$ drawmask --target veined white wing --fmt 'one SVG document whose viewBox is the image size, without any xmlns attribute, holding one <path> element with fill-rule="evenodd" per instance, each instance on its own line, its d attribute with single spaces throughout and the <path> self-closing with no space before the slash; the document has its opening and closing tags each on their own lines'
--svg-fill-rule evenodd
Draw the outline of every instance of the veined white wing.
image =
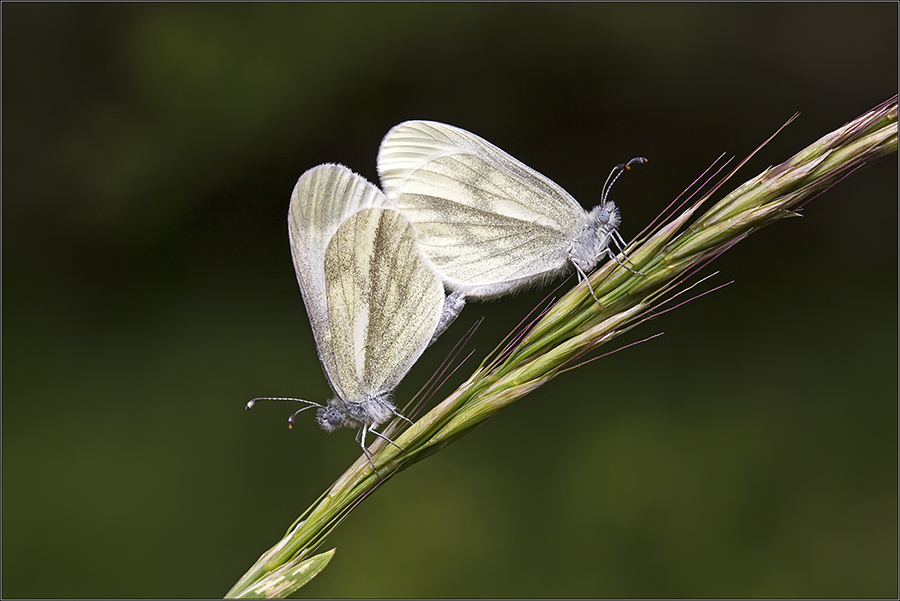
<svg viewBox="0 0 900 601">
<path fill-rule="evenodd" d="M 346 402 L 356 402 L 391 392 L 405 375 L 430 343 L 442 315 L 445 296 L 441 280 L 422 260 L 415 242 L 415 233 L 410 223 L 396 210 L 373 208 L 357 212 L 342 222 L 329 243 L 325 255 L 325 266 L 327 309 L 327 336 L 330 340 L 336 364 L 329 369 L 335 388 Z"/>
<path fill-rule="evenodd" d="M 582 273 L 592 269 L 608 247 L 610 237 L 619 224 L 618 210 L 612 202 L 602 203 L 589 214 L 559 185 L 478 136 L 456 127 L 432 121 L 407 121 L 391 129 L 382 142 L 378 157 L 378 170 L 387 196 L 413 223 L 423 252 L 448 287 L 470 296 L 486 298 L 505 294 L 556 275 L 573 263 Z"/>
<path fill-rule="evenodd" d="M 329 242 L 341 224 L 346 218 L 363 209 L 381 207 L 386 204 L 386 198 L 379 189 L 344 166 L 333 164 L 323 164 L 308 170 L 299 179 L 292 193 L 288 216 L 290 246 L 296 275 L 311 324 L 320 359 L 335 393 L 343 397 L 343 391 L 332 376 L 336 363 L 328 316 L 325 286 L 325 252 Z"/>
</svg>

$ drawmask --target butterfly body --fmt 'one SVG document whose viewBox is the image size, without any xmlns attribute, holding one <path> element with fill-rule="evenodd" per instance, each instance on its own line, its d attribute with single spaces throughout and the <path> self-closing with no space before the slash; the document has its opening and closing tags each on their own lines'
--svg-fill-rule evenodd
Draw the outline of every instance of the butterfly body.
<svg viewBox="0 0 900 601">
<path fill-rule="evenodd" d="M 321 428 L 327 432 L 331 432 L 341 427 L 360 428 L 366 427 L 370 429 L 382 424 L 396 414 L 396 409 L 390 399 L 390 392 L 380 394 L 365 398 L 358 401 L 346 401 L 338 397 L 331 398 L 325 406 L 318 409 L 316 415 L 316 419 Z"/>
</svg>

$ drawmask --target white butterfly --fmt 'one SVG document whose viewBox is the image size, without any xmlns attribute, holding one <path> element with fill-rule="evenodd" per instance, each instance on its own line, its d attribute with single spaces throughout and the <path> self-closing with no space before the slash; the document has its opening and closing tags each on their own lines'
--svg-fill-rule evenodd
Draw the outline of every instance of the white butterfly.
<svg viewBox="0 0 900 601">
<path fill-rule="evenodd" d="M 463 129 L 432 121 L 407 121 L 392 128 L 382 141 L 378 156 L 378 170 L 385 193 L 414 225 L 422 251 L 449 288 L 477 298 L 494 298 L 551 278 L 573 265 L 582 279 L 605 254 L 619 261 L 609 247 L 612 241 L 624 248 L 624 242 L 619 234 L 620 216 L 617 207 L 602 194 L 600 204 L 588 213 L 562 187 L 485 140 Z M 607 185 L 633 163 L 647 161 L 639 157 L 613 171 Z"/>
<path fill-rule="evenodd" d="M 324 405 L 300 399 L 277 398 L 268 400 L 296 400 L 309 405 L 291 415 L 291 425 L 298 412 L 316 405 L 318 425 L 329 432 L 341 427 L 359 428 L 358 440 L 371 464 L 372 459 L 365 445 L 366 432 L 384 437 L 373 429 L 398 413 L 391 401 L 391 393 L 430 343 L 453 321 L 463 305 L 463 296 L 457 292 L 446 297 L 441 280 L 424 262 L 416 245 L 414 229 L 378 188 L 342 165 L 327 164 L 314 167 L 303 174 L 293 190 L 288 217 L 290 242 L 295 270 L 324 371 L 335 396 Z M 251 408 L 259 398 L 251 400 L 246 407 Z"/>
</svg>

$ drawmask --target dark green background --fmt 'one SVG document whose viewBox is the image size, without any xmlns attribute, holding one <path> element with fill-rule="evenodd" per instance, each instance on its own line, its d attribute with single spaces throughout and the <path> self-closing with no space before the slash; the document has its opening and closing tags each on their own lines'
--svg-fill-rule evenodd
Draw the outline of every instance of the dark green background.
<svg viewBox="0 0 900 601">
<path fill-rule="evenodd" d="M 285 221 L 289 194 L 300 173 L 321 162 L 341 162 L 374 181 L 377 144 L 390 127 L 406 119 L 436 119 L 474 131 L 547 175 L 591 207 L 611 166 L 638 154 L 651 162 L 622 178 L 612 194 L 623 212 L 623 235 L 632 237 L 722 152 L 744 157 L 798 110 L 801 115 L 735 177 L 735 186 L 897 93 L 898 4 L 328 4 L 3 4 L 3 595 L 7 597 L 220 597 L 359 453 L 350 430 L 324 435 L 310 417 L 288 431 L 288 406 L 269 404 L 245 413 L 244 402 L 256 395 L 328 396 L 290 260 Z M 451 447 L 404 472 L 360 506 L 327 542 L 339 549 L 331 565 L 301 593 L 306 596 L 852 597 L 897 595 L 897 162 L 893 156 L 854 174 L 807 206 L 805 218 L 779 222 L 736 247 L 712 266 L 734 284 L 639 328 L 615 345 L 663 331 L 665 336 L 559 377 Z M 443 390 L 448 393 L 545 294 L 549 287 L 497 302 L 472 304 L 397 389 L 401 403 L 419 389 L 471 323 L 485 318 L 470 346 L 475 354 Z"/>
</svg>

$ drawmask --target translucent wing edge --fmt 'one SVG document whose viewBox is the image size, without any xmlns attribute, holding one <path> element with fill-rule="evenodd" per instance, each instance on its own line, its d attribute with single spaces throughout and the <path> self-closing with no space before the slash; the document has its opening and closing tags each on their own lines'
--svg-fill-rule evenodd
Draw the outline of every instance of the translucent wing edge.
<svg viewBox="0 0 900 601">
<path fill-rule="evenodd" d="M 484 300 L 488 300 L 524 291 L 533 287 L 538 287 L 569 271 L 570 264 L 566 263 L 529 276 L 481 284 L 476 284 L 453 279 L 442 274 L 444 285 L 449 290 L 462 293 L 467 298 L 474 298 Z"/>
</svg>

